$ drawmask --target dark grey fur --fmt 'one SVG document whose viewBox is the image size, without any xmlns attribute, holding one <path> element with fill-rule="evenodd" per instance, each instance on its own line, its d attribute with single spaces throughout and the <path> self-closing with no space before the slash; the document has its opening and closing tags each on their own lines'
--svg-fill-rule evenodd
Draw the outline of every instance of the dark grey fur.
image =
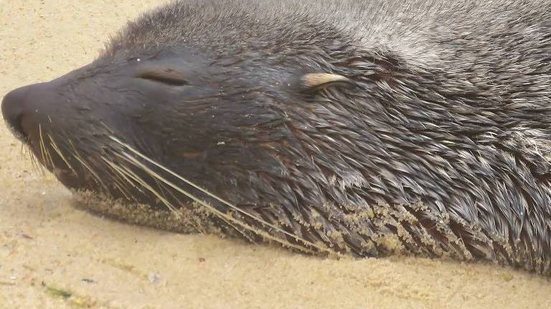
<svg viewBox="0 0 551 309">
<path fill-rule="evenodd" d="M 75 122 L 47 128 L 50 132 L 67 131 L 89 144 L 77 144 L 77 149 L 91 158 L 107 148 L 116 148 L 99 122 L 105 122 L 112 132 L 152 158 L 244 210 L 314 243 L 323 243 L 333 249 L 365 256 L 379 256 L 395 252 L 496 261 L 549 275 L 551 267 L 551 0 L 438 1 L 434 0 L 308 1 L 189 0 L 175 2 L 141 17 L 113 39 L 103 55 L 93 65 L 71 74 L 70 87 L 63 88 L 69 101 L 63 116 L 77 114 L 75 105 L 86 105 L 90 110 L 80 108 Z M 114 78 L 122 79 L 135 61 L 176 64 L 184 69 L 191 89 L 175 101 L 179 90 L 158 90 L 159 101 L 143 98 L 152 86 L 119 84 Z M 355 87 L 336 86 L 310 93 L 302 92 L 296 80 L 306 72 L 334 73 L 350 78 Z M 93 189 L 91 182 L 81 181 L 72 187 Z M 186 159 L 175 153 L 200 154 Z M 147 196 L 138 199 L 148 202 L 155 197 Z M 135 108 L 140 101 L 148 108 Z M 99 95 L 89 89 L 103 89 Z"/>
</svg>

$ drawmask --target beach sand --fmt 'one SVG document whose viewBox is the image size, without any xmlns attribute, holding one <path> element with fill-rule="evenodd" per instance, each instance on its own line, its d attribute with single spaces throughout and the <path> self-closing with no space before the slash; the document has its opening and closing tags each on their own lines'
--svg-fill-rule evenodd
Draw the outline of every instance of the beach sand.
<svg viewBox="0 0 551 309">
<path fill-rule="evenodd" d="M 71 194 L 50 176 L 35 172 L 28 157 L 22 154 L 20 146 L 0 121 L 0 308 L 306 308 L 551 308 L 551 281 L 545 278 L 493 265 L 469 264 L 416 258 L 352 259 L 333 260 L 297 255 L 276 247 L 251 245 L 207 235 L 184 235 L 155 230 L 105 219 L 73 207 Z M 0 96 L 15 87 L 30 83 L 48 80 L 86 63 L 94 58 L 108 37 L 128 20 L 159 2 L 150 0 L 93 1 L 31 0 L 0 0 Z"/>
</svg>

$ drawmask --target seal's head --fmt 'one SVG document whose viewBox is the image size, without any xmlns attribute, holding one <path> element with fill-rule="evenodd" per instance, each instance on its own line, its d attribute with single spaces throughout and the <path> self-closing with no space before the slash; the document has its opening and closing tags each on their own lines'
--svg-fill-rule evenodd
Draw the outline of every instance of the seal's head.
<svg viewBox="0 0 551 309">
<path fill-rule="evenodd" d="M 502 7 L 469 8 L 469 14 L 455 14 L 465 8 L 450 9 L 417 0 L 435 15 L 421 18 L 413 11 L 405 23 L 398 3 L 372 10 L 350 0 L 346 5 L 328 1 L 321 6 L 241 0 L 225 1 L 176 1 L 137 20 L 115 37 L 100 57 L 91 64 L 53 81 L 19 88 L 5 96 L 1 112 L 14 132 L 29 145 L 36 157 L 68 187 L 133 200 L 157 207 L 184 208 L 194 201 L 208 207 L 222 225 L 252 239 L 260 236 L 310 249 L 328 248 L 364 255 L 377 255 L 397 251 L 437 256 L 450 255 L 464 259 L 483 258 L 547 272 L 551 264 L 551 145 L 550 75 L 548 31 L 534 31 L 545 18 L 521 19 L 524 9 L 501 13 Z M 496 15 L 521 25 L 504 35 L 499 23 L 487 22 Z M 527 67 L 538 62 L 538 69 L 521 76 L 510 73 L 509 66 Z M 510 49 L 524 56 L 505 59 L 501 46 L 513 43 Z M 457 32 L 441 27 L 443 19 L 454 23 Z M 522 29 L 530 29 L 530 41 Z"/>
<path fill-rule="evenodd" d="M 2 110 L 4 117 L 17 136 L 27 143 L 40 162 L 55 173 L 61 182 L 70 188 L 105 192 L 114 197 L 131 196 L 138 201 L 150 204 L 163 203 L 157 194 L 162 191 L 142 168 L 122 155 L 123 148 L 127 146 L 222 198 L 237 204 L 270 204 L 284 197 L 292 199 L 289 205 L 296 205 L 298 196 L 291 195 L 293 183 L 303 183 L 306 198 L 319 180 L 308 183 L 294 178 L 301 173 L 308 173 L 309 159 L 304 149 L 306 132 L 314 129 L 309 120 L 309 110 L 317 107 L 310 102 L 322 99 L 316 95 L 328 88 L 350 88 L 355 83 L 327 64 L 320 65 L 323 55 L 342 50 L 346 41 L 335 32 L 326 39 L 313 42 L 309 39 L 317 29 L 310 28 L 298 32 L 293 25 L 272 25 L 249 18 L 237 21 L 233 15 L 189 7 L 179 26 L 171 25 L 175 12 L 159 10 L 128 26 L 93 63 L 52 81 L 22 87 L 7 94 L 3 99 Z M 121 185 L 121 178 L 136 185 L 146 183 L 157 193 Z M 296 58 L 312 49 L 311 43 L 318 43 L 323 47 L 304 59 Z M 206 28 L 197 28 L 198 23 L 214 18 Z M 172 27 L 183 30 L 177 33 L 164 31 Z"/>
</svg>

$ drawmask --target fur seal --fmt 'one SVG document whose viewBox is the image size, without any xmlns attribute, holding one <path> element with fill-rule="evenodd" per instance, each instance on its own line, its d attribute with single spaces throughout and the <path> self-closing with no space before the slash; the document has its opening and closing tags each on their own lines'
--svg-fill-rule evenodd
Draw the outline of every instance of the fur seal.
<svg viewBox="0 0 551 309">
<path fill-rule="evenodd" d="M 199 218 L 224 234 L 235 235 L 251 241 L 271 241 L 308 253 L 342 253 L 363 256 L 410 254 L 466 260 L 486 260 L 549 275 L 551 271 L 551 3 L 546 0 L 447 1 L 421 0 L 320 1 L 180 0 L 146 13 L 117 34 L 94 62 L 52 81 L 26 86 L 9 92 L 2 101 L 2 114 L 14 133 L 27 144 L 36 158 L 68 188 L 146 205 L 159 212 L 184 213 Z"/>
</svg>

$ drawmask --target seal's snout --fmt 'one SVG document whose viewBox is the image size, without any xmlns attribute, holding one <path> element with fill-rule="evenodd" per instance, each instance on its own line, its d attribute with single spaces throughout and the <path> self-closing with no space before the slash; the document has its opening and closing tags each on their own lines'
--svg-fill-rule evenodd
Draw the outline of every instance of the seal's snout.
<svg viewBox="0 0 551 309">
<path fill-rule="evenodd" d="M 2 114 L 8 126 L 17 137 L 25 141 L 32 137 L 37 131 L 40 124 L 45 125 L 45 117 L 52 113 L 59 100 L 59 96 L 57 95 L 52 83 L 48 82 L 28 85 L 14 90 L 5 95 L 2 101 Z"/>
<path fill-rule="evenodd" d="M 25 112 L 26 106 L 26 102 L 29 92 L 31 86 L 26 86 L 14 90 L 10 92 L 3 98 L 2 103 L 2 113 L 3 117 L 7 124 L 12 130 L 14 134 L 21 138 L 25 137 L 26 135 L 23 129 L 22 123 L 23 115 Z"/>
</svg>

